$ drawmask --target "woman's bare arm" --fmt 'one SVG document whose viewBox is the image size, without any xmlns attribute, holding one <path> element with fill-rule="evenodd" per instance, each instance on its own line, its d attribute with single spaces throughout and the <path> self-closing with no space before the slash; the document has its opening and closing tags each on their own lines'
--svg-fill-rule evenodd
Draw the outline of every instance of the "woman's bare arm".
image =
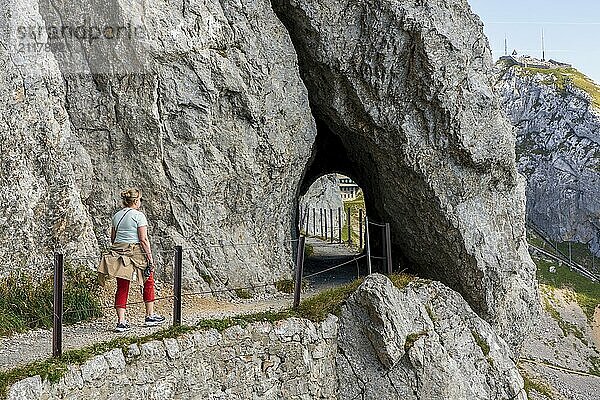
<svg viewBox="0 0 600 400">
<path fill-rule="evenodd" d="M 137 227 L 138 231 L 138 237 L 147 259 L 151 264 L 154 264 L 149 240 L 147 234 L 147 226 Z"/>
</svg>

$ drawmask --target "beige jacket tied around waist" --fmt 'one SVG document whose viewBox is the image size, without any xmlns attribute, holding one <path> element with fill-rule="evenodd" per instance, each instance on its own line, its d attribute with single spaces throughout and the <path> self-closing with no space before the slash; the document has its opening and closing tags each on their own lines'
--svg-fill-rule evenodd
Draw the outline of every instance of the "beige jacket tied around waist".
<svg viewBox="0 0 600 400">
<path fill-rule="evenodd" d="M 120 243 L 114 243 L 107 252 L 103 254 L 98 269 L 102 282 L 108 277 L 114 277 L 138 282 L 142 285 L 144 281 L 143 272 L 147 264 L 146 256 L 140 244 Z"/>
</svg>

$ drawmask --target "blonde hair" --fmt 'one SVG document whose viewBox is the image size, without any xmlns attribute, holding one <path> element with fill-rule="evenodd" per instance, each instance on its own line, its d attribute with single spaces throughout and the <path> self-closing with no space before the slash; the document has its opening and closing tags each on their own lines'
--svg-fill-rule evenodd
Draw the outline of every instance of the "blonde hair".
<svg viewBox="0 0 600 400">
<path fill-rule="evenodd" d="M 121 196 L 123 205 L 126 207 L 131 207 L 136 201 L 136 200 L 140 199 L 142 195 L 141 190 L 135 188 L 131 188 L 129 189 L 121 192 Z"/>
</svg>

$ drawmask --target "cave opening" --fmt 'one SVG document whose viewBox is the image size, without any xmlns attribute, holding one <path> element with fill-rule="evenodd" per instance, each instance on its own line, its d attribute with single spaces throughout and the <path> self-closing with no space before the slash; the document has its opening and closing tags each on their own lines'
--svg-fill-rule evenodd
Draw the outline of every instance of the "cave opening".
<svg viewBox="0 0 600 400">
<path fill-rule="evenodd" d="M 298 191 L 295 232 L 306 237 L 307 249 L 305 253 L 305 275 L 320 275 L 309 280 L 313 286 L 321 287 L 346 283 L 360 276 L 365 276 L 368 272 L 367 252 L 366 240 L 368 235 L 371 258 L 371 271 L 385 273 L 387 269 L 385 228 L 380 224 L 387 222 L 379 211 L 383 202 L 374 189 L 380 184 L 372 179 L 378 174 L 368 167 L 375 168 L 376 164 L 367 162 L 370 156 L 365 148 L 363 154 L 357 155 L 356 144 L 347 143 L 322 120 L 315 115 L 317 134 L 310 159 Z M 392 240 L 391 247 L 392 271 L 409 270 L 410 266 L 396 244 Z M 340 264 L 344 265 L 331 271 L 326 271 Z M 367 229 L 366 219 L 372 221 Z"/>
</svg>

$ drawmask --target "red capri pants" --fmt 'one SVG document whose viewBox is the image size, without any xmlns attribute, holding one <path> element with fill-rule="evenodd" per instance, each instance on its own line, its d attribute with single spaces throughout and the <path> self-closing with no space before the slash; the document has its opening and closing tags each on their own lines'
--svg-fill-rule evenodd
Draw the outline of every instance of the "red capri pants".
<svg viewBox="0 0 600 400">
<path fill-rule="evenodd" d="M 125 309 L 127 305 L 128 293 L 129 293 L 130 281 L 125 279 L 116 278 L 117 282 L 117 288 L 115 298 L 115 308 L 121 308 Z M 154 278 L 153 280 L 154 272 L 151 272 L 150 276 L 146 280 L 144 284 L 143 291 L 143 299 L 145 303 L 151 302 L 155 301 Z"/>
</svg>

